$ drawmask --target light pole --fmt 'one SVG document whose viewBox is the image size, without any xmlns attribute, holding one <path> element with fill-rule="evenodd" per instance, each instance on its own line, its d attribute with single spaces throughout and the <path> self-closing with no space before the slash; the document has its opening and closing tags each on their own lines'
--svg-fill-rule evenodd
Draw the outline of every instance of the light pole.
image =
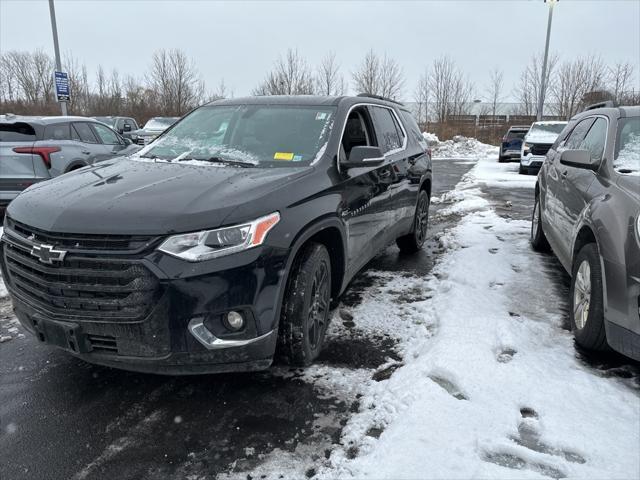
<svg viewBox="0 0 640 480">
<path fill-rule="evenodd" d="M 54 0 L 49 0 L 49 6 L 53 37 L 54 45 L 56 68 L 57 71 L 62 71 L 58 40 L 56 20 L 55 13 Z M 64 101 L 60 102 L 62 115 L 67 117 L 67 103 Z"/>
<path fill-rule="evenodd" d="M 541 121 L 543 117 L 543 110 L 545 97 L 546 83 L 546 74 L 548 59 L 550 37 L 554 5 L 558 0 L 543 0 L 549 5 L 548 22 L 544 57 L 542 69 L 539 98 L 537 120 Z"/>
</svg>

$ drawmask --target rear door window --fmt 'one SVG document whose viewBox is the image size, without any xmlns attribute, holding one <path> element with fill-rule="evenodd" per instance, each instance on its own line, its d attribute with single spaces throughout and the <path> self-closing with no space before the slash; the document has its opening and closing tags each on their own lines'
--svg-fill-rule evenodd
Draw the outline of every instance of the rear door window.
<svg viewBox="0 0 640 480">
<path fill-rule="evenodd" d="M 116 133 L 107 127 L 101 124 L 92 124 L 93 128 L 103 144 L 110 145 L 117 145 L 121 143 Z"/>
<path fill-rule="evenodd" d="M 0 142 L 32 142 L 36 141 L 36 133 L 34 129 L 30 124 L 22 122 L 5 124 L 0 124 Z"/>
<path fill-rule="evenodd" d="M 384 153 L 401 148 L 404 139 L 398 133 L 399 127 L 390 109 L 383 107 L 370 107 L 372 111 L 378 144 Z"/>
<path fill-rule="evenodd" d="M 618 126 L 618 130 L 616 142 L 616 149 L 615 158 L 613 166 L 616 171 L 623 174 L 636 174 L 640 173 L 640 117 L 629 117 L 621 120 Z"/>
<path fill-rule="evenodd" d="M 90 143 L 94 144 L 99 142 L 88 124 L 84 122 L 78 122 L 73 124 L 72 139 L 80 141 L 86 143 Z"/>
<path fill-rule="evenodd" d="M 43 136 L 43 140 L 71 140 L 70 126 L 68 123 L 62 124 L 46 125 Z"/>
<path fill-rule="evenodd" d="M 603 156 L 606 140 L 608 123 L 603 117 L 598 117 L 595 121 L 586 135 L 580 144 L 579 149 L 582 150 L 589 150 L 593 161 L 601 161 Z"/>
</svg>

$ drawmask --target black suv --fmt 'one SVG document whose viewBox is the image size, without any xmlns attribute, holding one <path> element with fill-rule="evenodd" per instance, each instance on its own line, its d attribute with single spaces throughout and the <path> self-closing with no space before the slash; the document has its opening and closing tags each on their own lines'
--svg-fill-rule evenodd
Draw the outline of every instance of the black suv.
<svg viewBox="0 0 640 480">
<path fill-rule="evenodd" d="M 88 361 L 138 371 L 177 374 L 265 369 L 271 364 L 275 353 L 289 364 L 308 365 L 321 351 L 329 317 L 330 302 L 343 292 L 353 277 L 378 251 L 395 240 L 402 252 L 417 252 L 425 242 L 431 187 L 431 160 L 417 123 L 402 105 L 374 97 L 332 97 L 294 96 L 220 100 L 196 109 L 135 155 L 101 163 L 25 190 L 8 208 L 0 254 L 3 273 L 20 323 L 43 342 L 58 346 Z"/>
<path fill-rule="evenodd" d="M 544 250 L 551 247 L 564 267 L 571 275 L 571 323 L 577 343 L 588 349 L 604 349 L 607 345 L 632 358 L 640 361 L 640 107 L 602 108 L 586 111 L 573 118 L 560 135 L 547 154 L 538 178 L 530 239 L 535 249 Z"/>
</svg>

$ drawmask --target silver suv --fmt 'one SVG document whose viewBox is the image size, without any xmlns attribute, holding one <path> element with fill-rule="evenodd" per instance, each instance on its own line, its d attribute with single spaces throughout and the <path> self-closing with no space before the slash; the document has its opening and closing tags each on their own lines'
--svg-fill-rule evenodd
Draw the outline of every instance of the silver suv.
<svg viewBox="0 0 640 480">
<path fill-rule="evenodd" d="M 31 184 L 54 177 L 96 162 L 135 152 L 140 148 L 105 125 L 92 119 L 81 117 L 30 117 L 10 115 L 0 115 L 0 217 L 10 201 Z"/>
</svg>

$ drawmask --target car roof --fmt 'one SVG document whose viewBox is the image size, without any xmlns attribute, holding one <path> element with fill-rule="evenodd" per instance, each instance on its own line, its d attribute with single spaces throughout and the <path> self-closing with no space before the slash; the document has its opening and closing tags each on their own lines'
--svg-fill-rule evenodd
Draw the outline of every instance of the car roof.
<svg viewBox="0 0 640 480">
<path fill-rule="evenodd" d="M 514 130 L 529 130 L 530 128 L 530 126 L 511 126 L 509 129 L 509 131 Z"/>
<path fill-rule="evenodd" d="M 7 123 L 31 123 L 45 125 L 75 121 L 81 121 L 85 122 L 100 123 L 92 117 L 70 116 L 32 116 L 12 115 L 8 115 L 0 115 L 0 122 Z"/>
<path fill-rule="evenodd" d="M 621 106 L 619 107 L 603 107 L 586 110 L 575 115 L 571 120 L 579 120 L 586 117 L 599 114 L 614 118 L 620 117 L 621 118 L 640 116 L 640 106 Z"/>
<path fill-rule="evenodd" d="M 263 96 L 255 96 L 216 100 L 206 105 L 228 105 L 232 106 L 249 105 L 287 105 L 310 106 L 337 106 L 343 103 L 351 104 L 368 103 L 390 106 L 404 107 L 400 104 L 392 101 L 371 96 L 329 96 L 307 95 L 267 95 Z"/>
</svg>

